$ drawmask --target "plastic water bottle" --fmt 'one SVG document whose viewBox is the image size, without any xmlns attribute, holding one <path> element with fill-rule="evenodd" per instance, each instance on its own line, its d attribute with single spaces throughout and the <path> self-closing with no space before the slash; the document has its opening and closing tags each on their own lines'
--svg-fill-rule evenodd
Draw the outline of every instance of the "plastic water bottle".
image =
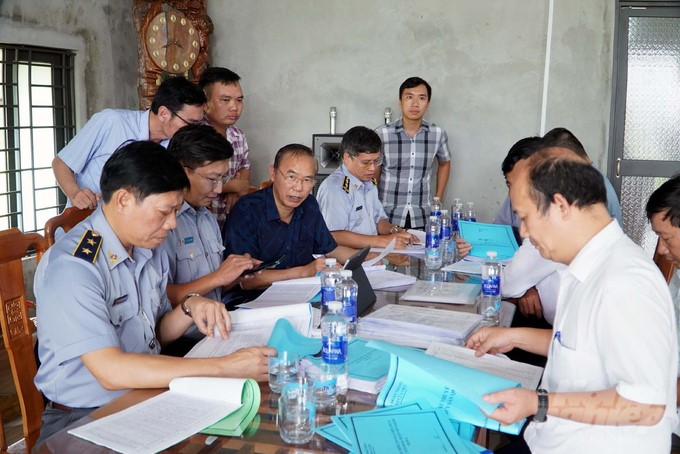
<svg viewBox="0 0 680 454">
<path fill-rule="evenodd" d="M 454 203 L 451 208 L 451 224 L 453 239 L 459 236 L 459 229 L 458 220 L 464 219 L 463 204 L 459 198 L 454 199 Z"/>
<path fill-rule="evenodd" d="M 436 216 L 438 219 L 441 215 L 441 205 L 440 198 L 435 196 L 433 199 L 431 203 L 430 212 L 430 216 Z"/>
<path fill-rule="evenodd" d="M 348 320 L 348 335 L 351 337 L 356 335 L 357 309 L 358 285 L 352 278 L 352 270 L 342 270 L 340 273 L 340 278 L 335 287 L 335 300 L 342 302 L 342 311 Z"/>
<path fill-rule="evenodd" d="M 335 287 L 340 278 L 340 268 L 335 258 L 327 258 L 325 261 L 326 267 L 320 272 L 321 286 L 321 316 L 323 317 L 327 311 L 327 304 L 328 302 L 336 299 L 335 294 Z"/>
<path fill-rule="evenodd" d="M 465 217 L 464 219 L 471 222 L 475 222 L 477 221 L 477 217 L 476 212 L 474 206 L 474 202 L 467 202 L 467 205 L 465 213 Z"/>
<path fill-rule="evenodd" d="M 426 229 L 426 267 L 429 269 L 439 269 L 442 265 L 442 260 L 440 246 L 440 224 L 439 219 L 435 216 L 430 216 Z"/>
<path fill-rule="evenodd" d="M 328 311 L 321 321 L 322 341 L 322 361 L 330 365 L 337 377 L 337 385 L 338 393 L 342 394 L 347 391 L 348 379 L 348 368 L 347 364 L 348 354 L 348 319 L 343 313 L 343 307 L 341 301 L 330 301 L 328 304 Z"/>
<path fill-rule="evenodd" d="M 448 214 L 448 210 L 442 209 L 440 220 L 441 225 L 440 244 L 442 263 L 446 265 L 452 263 L 455 257 L 455 241 L 452 237 L 451 220 Z"/>
<path fill-rule="evenodd" d="M 489 326 L 497 326 L 499 323 L 499 318 L 501 303 L 501 267 L 497 259 L 497 255 L 496 251 L 488 251 L 486 259 L 482 266 L 482 292 L 480 296 L 479 306 L 479 313 L 483 315 L 483 324 Z"/>
</svg>

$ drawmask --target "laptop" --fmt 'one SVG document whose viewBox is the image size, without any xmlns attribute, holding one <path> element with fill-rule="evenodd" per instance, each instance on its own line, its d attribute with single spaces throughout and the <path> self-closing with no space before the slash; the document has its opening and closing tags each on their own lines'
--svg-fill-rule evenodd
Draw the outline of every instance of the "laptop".
<svg viewBox="0 0 680 454">
<path fill-rule="evenodd" d="M 360 250 L 346 261 L 343 269 L 352 271 L 352 279 L 358 284 L 357 307 L 357 317 L 361 316 L 369 310 L 371 306 L 375 303 L 377 298 L 367 277 L 362 265 L 371 247 L 366 247 Z"/>
</svg>

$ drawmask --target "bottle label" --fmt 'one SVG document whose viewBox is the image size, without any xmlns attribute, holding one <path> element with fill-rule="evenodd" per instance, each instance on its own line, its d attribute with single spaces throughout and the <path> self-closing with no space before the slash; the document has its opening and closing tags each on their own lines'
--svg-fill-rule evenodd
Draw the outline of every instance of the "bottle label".
<svg viewBox="0 0 680 454">
<path fill-rule="evenodd" d="M 435 234 L 432 234 L 428 232 L 426 236 L 426 248 L 438 248 L 439 246 L 439 236 Z"/>
<path fill-rule="evenodd" d="M 430 210 L 430 216 L 442 217 L 441 216 L 441 210 L 437 208 Z"/>
<path fill-rule="evenodd" d="M 351 323 L 355 323 L 357 320 L 357 296 L 354 292 L 351 296 L 343 299 L 343 314 L 348 318 Z"/>
<path fill-rule="evenodd" d="M 452 239 L 451 238 L 451 227 L 449 226 L 442 226 L 441 233 L 441 239 L 448 240 Z"/>
<path fill-rule="evenodd" d="M 329 286 L 325 287 L 321 287 L 321 298 L 322 304 L 325 304 L 331 301 L 335 300 L 335 287 L 333 286 Z"/>
<path fill-rule="evenodd" d="M 482 280 L 482 293 L 485 295 L 500 296 L 500 276 L 496 275 L 494 276 L 490 276 Z"/>
<path fill-rule="evenodd" d="M 328 336 L 322 336 L 322 359 L 325 363 L 336 365 L 345 363 L 347 358 L 347 340 L 343 335 L 331 340 Z"/>
</svg>

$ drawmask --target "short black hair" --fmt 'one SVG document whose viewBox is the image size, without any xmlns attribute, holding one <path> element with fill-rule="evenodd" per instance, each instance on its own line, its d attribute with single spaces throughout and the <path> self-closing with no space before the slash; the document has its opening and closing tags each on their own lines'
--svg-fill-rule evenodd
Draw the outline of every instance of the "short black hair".
<svg viewBox="0 0 680 454">
<path fill-rule="evenodd" d="M 314 160 L 316 168 L 316 161 L 314 153 L 310 147 L 301 144 L 293 143 L 286 145 L 277 151 L 274 162 L 274 168 L 279 169 L 280 164 L 283 159 L 288 155 L 295 156 L 309 156 Z"/>
<path fill-rule="evenodd" d="M 340 153 L 347 153 L 351 156 L 356 156 L 361 153 L 372 153 L 381 152 L 382 142 L 378 134 L 373 130 L 364 126 L 354 126 L 344 133 L 340 146 Z"/>
<path fill-rule="evenodd" d="M 205 69 L 201 75 L 198 83 L 200 88 L 205 91 L 210 89 L 215 83 L 221 83 L 227 85 L 236 85 L 242 78 L 236 73 L 224 67 L 210 67 Z"/>
<path fill-rule="evenodd" d="M 213 127 L 206 125 L 196 125 L 190 124 L 178 130 L 171 139 L 168 147 L 167 152 L 183 165 L 191 169 L 195 169 L 213 162 L 227 160 L 232 157 L 234 151 L 232 146 L 227 139 L 216 131 Z"/>
<path fill-rule="evenodd" d="M 529 166 L 529 196 L 541 213 L 546 214 L 556 194 L 561 194 L 570 205 L 574 205 L 578 208 L 588 207 L 599 203 L 606 205 L 607 200 L 603 177 L 601 173 L 591 165 L 581 160 L 573 159 L 562 156 L 558 157 L 552 156 L 546 157 L 540 152 L 532 157 Z"/>
<path fill-rule="evenodd" d="M 185 105 L 201 106 L 205 104 L 207 100 L 205 93 L 195 84 L 180 76 L 175 77 L 170 77 L 162 82 L 155 94 L 151 106 L 151 111 L 156 115 L 160 107 L 164 106 L 172 112 L 176 113 L 182 109 Z"/>
<path fill-rule="evenodd" d="M 666 212 L 662 220 L 669 220 L 672 226 L 680 228 L 680 172 L 664 183 L 652 193 L 646 205 L 646 212 L 649 222 L 654 214 Z"/>
<path fill-rule="evenodd" d="M 543 147 L 541 138 L 537 136 L 522 138 L 514 144 L 510 149 L 506 157 L 503 161 L 501 166 L 502 172 L 505 175 L 512 171 L 517 162 L 521 160 L 526 159 L 532 155 Z"/>
<path fill-rule="evenodd" d="M 169 155 L 164 147 L 152 141 L 129 141 L 122 145 L 107 161 L 103 167 L 100 182 L 103 202 L 108 203 L 115 192 L 120 189 L 125 189 L 134 194 L 138 201 L 143 201 L 147 196 L 151 195 L 183 190 L 189 187 L 190 183 L 180 163 Z"/>
<path fill-rule="evenodd" d="M 425 85 L 427 91 L 428 97 L 428 102 L 431 98 L 432 90 L 430 84 L 423 79 L 419 77 L 414 77 L 407 78 L 401 85 L 399 91 L 399 99 L 401 99 L 404 91 L 409 88 L 414 88 L 420 85 Z"/>
<path fill-rule="evenodd" d="M 565 148 L 574 152 L 578 155 L 587 160 L 590 160 L 583 145 L 573 133 L 567 129 L 562 127 L 557 127 L 546 133 L 543 137 L 544 148 L 554 147 Z"/>
</svg>

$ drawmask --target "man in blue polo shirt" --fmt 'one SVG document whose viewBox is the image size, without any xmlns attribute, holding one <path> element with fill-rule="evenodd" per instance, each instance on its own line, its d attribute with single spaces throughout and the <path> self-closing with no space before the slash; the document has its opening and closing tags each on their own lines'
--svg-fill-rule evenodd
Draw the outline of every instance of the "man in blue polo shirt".
<svg viewBox="0 0 680 454">
<path fill-rule="evenodd" d="M 313 152 L 310 148 L 300 144 L 289 144 L 279 150 L 270 169 L 271 186 L 240 198 L 227 219 L 225 241 L 225 254 L 248 254 L 264 262 L 274 261 L 285 255 L 283 261 L 274 269 L 264 271 L 253 279 L 240 283 L 243 289 L 264 288 L 276 281 L 313 276 L 325 266 L 323 258 L 314 259 L 314 255 L 325 255 L 343 262 L 353 254 L 354 250 L 337 244 L 327 227 L 315 199 L 309 196 L 316 181 L 317 167 Z"/>
<path fill-rule="evenodd" d="M 159 143 L 164 147 L 177 130 L 188 124 L 194 124 L 203 122 L 206 97 L 202 90 L 196 85 L 182 77 L 173 77 L 163 82 L 159 87 L 154 97 L 150 110 L 142 111 L 133 111 L 117 109 L 106 109 L 94 115 L 68 144 L 57 154 L 52 163 L 53 171 L 60 187 L 68 199 L 67 206 L 74 206 L 81 209 L 95 209 L 101 197 L 99 182 L 104 164 L 113 153 L 126 142 L 132 140 L 148 140 Z"/>
</svg>

